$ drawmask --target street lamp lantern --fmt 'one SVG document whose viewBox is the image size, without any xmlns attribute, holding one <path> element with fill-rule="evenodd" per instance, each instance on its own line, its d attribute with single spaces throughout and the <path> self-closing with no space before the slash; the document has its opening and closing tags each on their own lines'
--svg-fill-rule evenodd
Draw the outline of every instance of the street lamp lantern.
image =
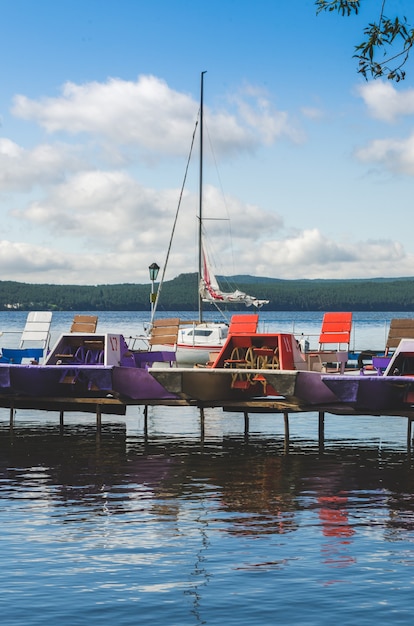
<svg viewBox="0 0 414 626">
<path fill-rule="evenodd" d="M 149 267 L 149 273 L 151 284 L 151 292 L 150 296 L 151 310 L 151 324 L 154 316 L 154 309 L 157 295 L 154 289 L 154 282 L 156 281 L 160 268 L 157 263 L 153 262 Z"/>
<path fill-rule="evenodd" d="M 154 261 L 149 267 L 149 273 L 151 282 L 155 282 L 157 278 L 160 267 Z"/>
</svg>

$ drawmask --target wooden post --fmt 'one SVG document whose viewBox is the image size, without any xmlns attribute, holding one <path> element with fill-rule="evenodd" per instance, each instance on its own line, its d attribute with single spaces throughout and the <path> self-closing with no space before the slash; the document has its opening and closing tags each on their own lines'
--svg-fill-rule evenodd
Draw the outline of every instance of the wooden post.
<svg viewBox="0 0 414 626">
<path fill-rule="evenodd" d="M 102 405 L 98 404 L 96 406 L 96 418 L 97 432 L 99 433 L 101 432 L 102 416 L 101 410 L 101 406 Z"/>
<path fill-rule="evenodd" d="M 411 441 L 412 437 L 412 421 L 411 417 L 408 417 L 407 420 L 407 448 L 408 452 L 410 452 L 412 443 Z"/>
<path fill-rule="evenodd" d="M 15 410 L 13 405 L 11 405 L 10 408 L 9 419 L 9 423 L 10 429 L 13 429 L 14 424 L 14 420 Z"/>
<path fill-rule="evenodd" d="M 204 442 L 205 434 L 205 418 L 204 407 L 201 406 L 200 409 L 200 433 L 201 441 Z"/>
<path fill-rule="evenodd" d="M 148 433 L 148 405 L 144 405 L 143 413 L 144 417 L 144 438 L 147 439 Z"/>
<path fill-rule="evenodd" d="M 289 416 L 288 412 L 284 412 L 284 427 L 285 433 L 284 446 L 284 450 L 285 454 L 289 454 L 289 440 L 290 436 L 289 429 Z"/>
<path fill-rule="evenodd" d="M 60 426 L 60 430 L 61 434 L 63 433 L 64 423 L 64 411 L 62 410 L 60 410 L 59 420 Z"/>
<path fill-rule="evenodd" d="M 319 414 L 318 432 L 319 444 L 319 451 L 322 452 L 324 451 L 324 423 L 325 413 L 322 411 L 320 411 Z"/>
<path fill-rule="evenodd" d="M 245 437 L 247 437 L 249 433 L 249 415 L 247 411 L 245 411 L 244 414 L 244 433 Z"/>
</svg>

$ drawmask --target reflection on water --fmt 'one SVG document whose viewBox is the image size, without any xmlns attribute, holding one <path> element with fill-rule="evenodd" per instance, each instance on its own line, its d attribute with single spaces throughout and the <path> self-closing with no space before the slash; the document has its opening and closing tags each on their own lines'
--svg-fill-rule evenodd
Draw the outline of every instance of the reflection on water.
<svg viewBox="0 0 414 626">
<path fill-rule="evenodd" d="M 385 446 L 382 441 L 368 432 L 369 422 L 352 423 L 349 417 L 345 427 L 353 436 L 329 440 L 322 455 L 316 437 L 293 431 L 290 455 L 284 455 L 282 427 L 268 421 L 270 433 L 251 432 L 248 438 L 235 431 L 241 417 L 213 413 L 204 441 L 199 438 L 197 417 L 170 412 L 170 432 L 153 414 L 147 438 L 136 418 L 105 424 L 98 438 L 92 421 L 66 425 L 62 435 L 57 424 L 35 420 L 18 421 L 10 432 L 4 413 L 0 428 L 0 518 L 3 531 L 0 607 L 7 625 L 60 623 L 65 626 L 90 623 L 145 624 L 264 624 L 277 623 L 330 624 L 340 604 L 342 624 L 405 623 L 411 613 L 414 555 L 414 468 L 404 449 L 404 430 L 396 434 L 397 421 L 380 423 L 398 441 Z M 309 420 L 301 422 L 304 428 L 315 429 Z M 358 427 L 365 436 L 358 439 Z"/>
<path fill-rule="evenodd" d="M 414 575 L 414 527 L 413 462 L 406 450 L 406 419 L 326 416 L 324 452 L 318 448 L 318 414 L 291 415 L 289 455 L 284 454 L 283 416 L 251 415 L 249 435 L 244 434 L 243 416 L 209 409 L 202 432 L 199 416 L 192 410 L 156 407 L 149 410 L 148 433 L 144 433 L 142 411 L 128 411 L 126 418 L 103 417 L 102 434 L 97 438 L 93 415 L 65 415 L 65 427 L 61 433 L 56 415 L 18 411 L 13 431 L 8 428 L 8 412 L 0 409 L 0 521 L 1 527 L 0 612 L 6 626 L 83 626 L 189 625 L 252 626 L 273 624 L 330 625 L 338 618 L 342 625 L 411 624 Z M 391 317 L 412 317 L 412 313 L 354 313 L 353 347 L 368 349 L 383 347 Z M 313 342 L 319 333 L 323 312 L 262 312 L 263 330 L 304 332 Z M 141 333 L 147 313 L 99 312 L 99 332 Z M 2 330 L 13 331 L 3 335 L 2 346 L 17 338 L 25 323 L 26 312 L 0 313 Z M 73 312 L 60 312 L 53 315 L 52 340 L 70 327 Z"/>
</svg>

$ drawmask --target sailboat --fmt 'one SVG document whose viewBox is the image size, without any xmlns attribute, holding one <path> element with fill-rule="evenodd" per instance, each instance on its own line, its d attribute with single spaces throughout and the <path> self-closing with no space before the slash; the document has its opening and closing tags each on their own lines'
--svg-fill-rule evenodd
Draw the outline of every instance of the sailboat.
<svg viewBox="0 0 414 626">
<path fill-rule="evenodd" d="M 269 300 L 260 300 L 241 291 L 226 292 L 221 290 L 209 260 L 203 241 L 203 124 L 204 76 L 205 72 L 201 72 L 199 143 L 200 148 L 199 159 L 199 197 L 198 220 L 198 280 L 199 284 L 198 303 L 199 318 L 198 322 L 179 329 L 176 354 L 178 365 L 184 365 L 203 364 L 209 361 L 212 353 L 220 351 L 225 342 L 228 335 L 228 324 L 224 322 L 213 322 L 205 321 L 203 317 L 203 303 L 213 304 L 217 306 L 225 304 L 243 304 L 257 308 L 267 304 Z"/>
</svg>

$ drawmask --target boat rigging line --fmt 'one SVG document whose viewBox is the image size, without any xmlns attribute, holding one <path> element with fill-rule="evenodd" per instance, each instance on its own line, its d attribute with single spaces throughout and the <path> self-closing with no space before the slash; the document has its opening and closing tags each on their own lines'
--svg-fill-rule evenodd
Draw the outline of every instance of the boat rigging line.
<svg viewBox="0 0 414 626">
<path fill-rule="evenodd" d="M 174 220 L 172 231 L 169 243 L 161 277 L 158 289 L 157 290 L 156 298 L 150 320 L 150 329 L 152 327 L 156 311 L 164 280 L 172 245 L 172 243 L 176 227 L 179 213 L 187 177 L 190 162 L 195 140 L 199 120 L 200 110 L 195 124 L 189 153 L 184 176 Z"/>
</svg>

